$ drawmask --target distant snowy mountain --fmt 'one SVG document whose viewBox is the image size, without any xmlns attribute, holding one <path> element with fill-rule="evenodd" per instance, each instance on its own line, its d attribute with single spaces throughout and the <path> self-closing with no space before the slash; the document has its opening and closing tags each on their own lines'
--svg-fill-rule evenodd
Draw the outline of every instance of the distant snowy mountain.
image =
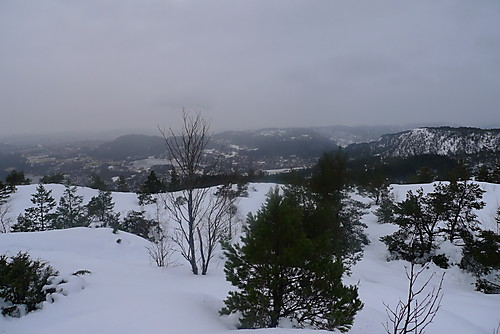
<svg viewBox="0 0 500 334">
<path fill-rule="evenodd" d="M 324 127 L 314 127 L 310 129 L 330 140 L 336 142 L 340 147 L 345 147 L 351 144 L 369 142 L 378 140 L 383 135 L 391 133 L 397 133 L 417 127 L 418 126 L 326 126 Z"/>
<path fill-rule="evenodd" d="M 459 157 L 478 154 L 494 156 L 500 154 L 500 129 L 459 128 L 443 127 L 438 127 L 434 128 L 420 128 L 393 134 L 383 135 L 379 140 L 368 143 L 350 145 L 347 150 L 355 156 L 378 155 L 384 157 L 405 157 L 419 155 L 437 155 L 453 157 Z"/>
</svg>

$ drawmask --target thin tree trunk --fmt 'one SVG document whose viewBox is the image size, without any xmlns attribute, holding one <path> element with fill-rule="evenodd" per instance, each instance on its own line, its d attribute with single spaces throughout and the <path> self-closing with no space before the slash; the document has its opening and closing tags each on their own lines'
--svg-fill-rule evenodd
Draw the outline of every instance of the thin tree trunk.
<svg viewBox="0 0 500 334">
<path fill-rule="evenodd" d="M 199 271 L 196 262 L 195 246 L 194 235 L 194 228 L 195 218 L 193 214 L 193 193 L 191 189 L 188 194 L 188 208 L 189 226 L 188 237 L 189 257 L 189 261 L 191 265 L 193 274 L 198 275 Z"/>
</svg>

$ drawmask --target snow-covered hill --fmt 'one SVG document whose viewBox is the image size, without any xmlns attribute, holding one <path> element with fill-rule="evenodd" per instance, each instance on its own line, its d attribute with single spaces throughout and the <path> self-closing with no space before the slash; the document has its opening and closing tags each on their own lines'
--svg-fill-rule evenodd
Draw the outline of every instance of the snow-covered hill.
<svg viewBox="0 0 500 334">
<path fill-rule="evenodd" d="M 49 334 L 111 333 L 124 334 L 153 333 L 214 333 L 311 334 L 323 331 L 289 329 L 285 322 L 282 328 L 273 329 L 236 331 L 235 318 L 219 317 L 218 311 L 223 305 L 223 301 L 231 287 L 225 280 L 222 270 L 224 260 L 220 256 L 216 258 L 208 276 L 193 276 L 181 260 L 179 266 L 160 269 L 151 265 L 146 251 L 147 241 L 134 235 L 123 232 L 114 235 L 111 229 L 74 228 L 75 229 L 40 232 L 0 234 L 0 253 L 15 253 L 28 250 L 33 256 L 47 261 L 64 276 L 83 269 L 92 271 L 90 275 L 81 276 L 82 281 L 69 281 L 68 296 L 60 296 L 55 303 L 45 305 L 42 309 L 21 318 L 0 318 L 0 333 L 11 334 L 26 333 Z M 352 276 L 344 278 L 348 284 L 359 284 L 360 297 L 366 306 L 357 316 L 350 334 L 384 334 L 382 324 L 386 316 L 383 302 L 393 305 L 406 294 L 407 284 L 404 271 L 405 262 L 399 261 L 387 262 L 385 245 L 378 241 L 379 237 L 393 232 L 395 227 L 388 224 L 381 225 L 377 223 L 373 214 L 369 212 L 364 218 L 372 244 L 366 246 L 364 258 L 352 268 Z M 455 267 L 446 270 L 430 265 L 425 275 L 446 272 L 442 305 L 433 324 L 428 327 L 427 334 L 455 333 L 460 334 L 492 333 L 500 321 L 500 296 L 483 294 L 475 291 L 472 285 L 474 278 Z M 493 212 L 500 203 L 500 185 L 481 183 L 481 187 L 487 191 L 483 199 L 489 204 L 478 214 L 485 227 L 493 228 Z M 272 184 L 254 184 L 249 187 L 249 197 L 241 199 L 239 205 L 242 216 L 259 208 Z M 22 186 L 11 198 L 12 215 L 16 215 L 30 205 L 30 195 L 35 192 L 35 186 Z M 113 193 L 117 211 L 124 212 L 138 208 L 135 194 Z M 394 186 L 395 194 L 400 200 L 409 189 L 417 189 L 420 185 Z M 86 188 L 78 188 L 87 201 L 97 192 Z M 63 187 L 58 185 L 48 185 L 56 198 L 62 194 Z M 368 202 L 369 200 L 356 195 L 357 199 Z M 432 185 L 421 185 L 427 189 L 432 189 Z"/>
<path fill-rule="evenodd" d="M 459 156 L 479 154 L 496 154 L 498 159 L 500 148 L 500 129 L 495 129 L 489 130 L 473 128 L 460 128 L 439 127 L 435 128 L 420 128 L 393 134 L 384 135 L 378 141 L 362 144 L 349 146 L 349 150 L 353 152 L 360 152 L 371 155 L 380 155 L 384 157 L 405 157 L 417 155 L 428 155 Z"/>
</svg>

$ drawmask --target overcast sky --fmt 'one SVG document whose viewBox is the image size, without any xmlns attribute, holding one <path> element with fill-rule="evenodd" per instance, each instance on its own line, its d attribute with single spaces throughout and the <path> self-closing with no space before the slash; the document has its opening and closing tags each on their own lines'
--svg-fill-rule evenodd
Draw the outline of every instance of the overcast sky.
<svg viewBox="0 0 500 334">
<path fill-rule="evenodd" d="M 81 0 L 0 0 L 0 134 L 25 132 L 96 131 L 112 129 L 142 129 L 154 132 L 158 124 L 163 127 L 175 127 L 180 119 L 181 110 L 200 111 L 215 131 L 281 127 L 423 123 L 429 122 L 488 127 L 500 127 L 500 0 L 424 0 L 414 1 L 392 0 L 247 0 Z"/>
</svg>

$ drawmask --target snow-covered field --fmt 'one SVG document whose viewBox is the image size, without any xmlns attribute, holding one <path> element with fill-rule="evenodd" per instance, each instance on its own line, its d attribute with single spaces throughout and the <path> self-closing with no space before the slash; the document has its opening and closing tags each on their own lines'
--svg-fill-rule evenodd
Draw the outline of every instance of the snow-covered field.
<svg viewBox="0 0 500 334">
<path fill-rule="evenodd" d="M 20 251 L 29 251 L 32 257 L 46 260 L 68 280 L 65 289 L 67 296 L 60 295 L 54 303 L 46 303 L 42 309 L 21 318 L 0 317 L 0 333 L 74 334 L 103 333 L 131 334 L 146 333 L 236 333 L 236 325 L 234 318 L 221 317 L 217 314 L 231 286 L 225 280 L 223 272 L 223 260 L 221 256 L 216 257 L 207 276 L 194 276 L 180 258 L 178 266 L 161 269 L 151 265 L 146 249 L 148 242 L 137 236 L 123 232 L 114 235 L 109 228 L 76 228 L 75 229 L 40 232 L 0 234 L 0 253 L 15 254 Z M 374 216 L 371 212 L 364 217 L 371 243 L 365 249 L 364 258 L 352 268 L 352 275 L 344 280 L 350 284 L 359 284 L 360 297 L 366 306 L 358 314 L 350 334 L 380 334 L 385 332 L 382 323 L 386 318 L 383 302 L 393 305 L 406 294 L 407 282 L 402 261 L 387 262 L 385 245 L 378 241 L 379 237 L 393 232 L 395 227 L 387 224 L 379 225 Z M 456 267 L 446 270 L 443 288 L 444 294 L 441 307 L 434 321 L 427 329 L 428 334 L 455 333 L 460 334 L 493 333 L 500 321 L 500 295 L 487 295 L 474 291 L 473 278 Z M 493 222 L 494 212 L 500 203 L 500 185 L 481 183 L 482 188 L 488 192 L 483 196 L 488 205 L 479 213 L 479 220 L 488 228 L 493 229 L 497 225 Z M 247 212 L 254 212 L 259 208 L 272 184 L 252 184 L 249 188 L 249 197 L 240 199 L 240 216 L 245 217 Z M 30 199 L 37 186 L 20 186 L 17 192 L 11 196 L 11 216 L 15 217 L 31 204 Z M 127 211 L 139 209 L 136 194 L 114 193 L 115 209 L 125 215 Z M 295 333 L 299 334 L 318 333 L 323 331 L 289 329 L 285 323 L 282 328 L 257 330 L 242 330 L 237 333 Z M 403 198 L 407 190 L 416 189 L 419 185 L 394 186 L 394 191 L 399 200 Z M 79 193 L 88 201 L 97 191 L 79 187 Z M 59 185 L 48 185 L 57 200 L 65 188 Z M 425 275 L 436 272 L 438 277 L 443 269 L 430 265 Z M 90 275 L 75 277 L 70 274 L 83 269 L 91 271 Z M 431 191 L 432 185 L 422 185 Z"/>
</svg>

